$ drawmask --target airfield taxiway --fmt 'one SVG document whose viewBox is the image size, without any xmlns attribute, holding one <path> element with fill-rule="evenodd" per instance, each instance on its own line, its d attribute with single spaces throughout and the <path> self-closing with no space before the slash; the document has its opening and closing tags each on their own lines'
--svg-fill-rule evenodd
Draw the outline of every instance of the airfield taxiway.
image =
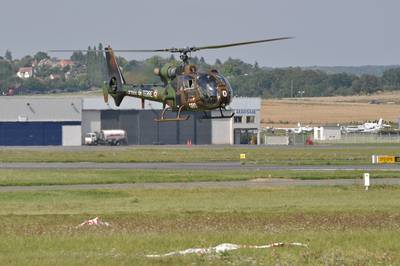
<svg viewBox="0 0 400 266">
<path fill-rule="evenodd" d="M 400 166 L 395 164 L 377 165 L 303 165 L 296 166 L 288 165 L 260 165 L 247 163 L 233 162 L 191 163 L 106 163 L 80 162 L 78 163 L 0 163 L 0 169 L 96 169 L 126 169 L 185 170 L 243 170 L 250 171 L 273 170 L 300 171 L 371 171 L 375 170 L 384 171 L 400 171 Z M 244 181 L 191 182 L 151 183 L 98 184 L 57 185 L 23 186 L 8 186 L 0 187 L 0 192 L 23 191 L 62 190 L 74 190 L 78 189 L 82 190 L 97 189 L 185 189 L 208 188 L 252 188 L 284 186 L 337 186 L 362 185 L 362 179 L 342 179 L 306 180 L 275 178 L 259 179 Z M 372 181 L 372 185 L 400 185 L 400 178 L 379 178 Z"/>
<path fill-rule="evenodd" d="M 0 169 L 129 169 L 180 170 L 255 170 L 274 170 L 297 171 L 362 171 L 371 171 L 375 170 L 386 171 L 400 171 L 400 165 L 396 164 L 386 164 L 354 165 L 260 165 L 251 163 L 231 162 L 193 163 L 181 163 L 177 162 L 163 163 L 106 163 L 84 162 L 79 162 L 75 163 L 0 163 Z"/>
</svg>

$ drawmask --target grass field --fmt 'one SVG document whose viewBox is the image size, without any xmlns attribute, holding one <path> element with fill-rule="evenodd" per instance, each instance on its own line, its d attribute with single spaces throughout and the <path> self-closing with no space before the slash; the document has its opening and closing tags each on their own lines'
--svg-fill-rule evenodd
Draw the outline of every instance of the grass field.
<svg viewBox="0 0 400 266">
<path fill-rule="evenodd" d="M 400 222 L 400 189 L 395 187 L 377 187 L 367 192 L 358 187 L 307 188 L 243 189 L 145 190 L 112 190 L 25 192 L 0 193 L 0 227 L 0 264 L 5 265 L 122 265 L 188 265 L 192 264 L 233 265 L 294 264 L 299 265 L 359 265 L 400 264 L 399 226 Z M 288 247 L 265 250 L 242 250 L 227 252 L 222 254 L 177 256 L 165 258 L 145 258 L 146 254 L 162 253 L 195 247 L 207 247 L 226 242 L 231 243 L 261 245 L 279 241 L 286 242 L 300 242 L 308 244 L 310 248 L 298 247 Z M 76 228 L 82 221 L 97 216 L 112 224 L 106 228 Z"/>
<path fill-rule="evenodd" d="M 246 188 L 146 189 L 116 189 L 21 191 L 0 193 L 0 265 L 278 265 L 400 265 L 400 186 L 375 186 L 367 192 L 360 186 Z M 0 162 L 194 162 L 239 161 L 239 153 L 247 153 L 246 164 L 295 165 L 305 164 L 318 165 L 369 164 L 371 154 L 395 154 L 399 151 L 400 145 L 367 146 L 355 146 L 242 148 L 234 147 L 140 147 L 57 149 L 0 149 Z M 348 178 L 361 178 L 362 171 L 324 171 L 319 172 L 228 170 L 219 171 L 199 170 L 122 170 L 35 169 L 17 170 L 0 169 L 0 186 L 90 184 L 246 180 L 268 178 L 321 179 Z M 217 254 L 176 256 L 164 258 L 147 258 L 146 254 L 159 254 L 195 247 L 209 247 L 224 243 L 251 245 L 263 245 L 276 242 L 302 242 L 310 247 L 285 247 L 269 249 L 244 249 Z M 81 222 L 97 216 L 110 223 L 110 227 L 77 227 Z M 400 172 L 380 171 L 371 171 L 372 178 L 389 177 L 399 177 Z"/>
<path fill-rule="evenodd" d="M 120 147 L 116 148 L 108 147 L 79 148 L 66 150 L 62 148 L 44 149 L 16 149 L 6 148 L 0 149 L 0 162 L 228 162 L 238 162 L 241 153 L 246 153 L 246 163 L 265 165 L 326 165 L 367 164 L 371 164 L 371 156 L 374 154 L 387 155 L 395 155 L 399 153 L 400 148 L 400 144 L 389 144 L 380 146 L 366 145 L 327 146 L 327 147 L 316 146 L 303 147 L 237 147 L 201 146 L 189 148 L 185 146 L 171 147 Z"/>
</svg>

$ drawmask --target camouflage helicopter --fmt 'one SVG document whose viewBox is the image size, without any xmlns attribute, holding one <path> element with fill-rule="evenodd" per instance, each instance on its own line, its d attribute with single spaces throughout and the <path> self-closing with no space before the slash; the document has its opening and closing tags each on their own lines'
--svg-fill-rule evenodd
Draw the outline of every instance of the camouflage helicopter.
<svg viewBox="0 0 400 266">
<path fill-rule="evenodd" d="M 160 116 L 156 121 L 160 122 L 173 121 L 181 121 L 189 119 L 190 116 L 181 116 L 181 112 L 186 111 L 201 111 L 205 113 L 203 119 L 213 119 L 230 118 L 234 116 L 234 112 L 227 116 L 222 112 L 230 104 L 233 94 L 233 90 L 227 79 L 215 69 L 211 69 L 203 72 L 197 70 L 196 65 L 190 63 L 190 56 L 192 52 L 209 49 L 214 49 L 268 42 L 289 39 L 292 37 L 280 37 L 271 39 L 216 45 L 197 47 L 173 48 L 149 50 L 114 50 L 109 46 L 104 49 L 109 77 L 109 81 L 104 84 L 103 91 L 104 101 L 108 103 L 109 94 L 114 99 L 116 106 L 120 106 L 122 101 L 125 96 L 140 98 L 143 109 L 145 104 L 145 100 L 155 101 L 163 104 L 163 109 Z M 179 65 L 165 64 L 163 67 L 154 69 L 154 74 L 159 76 L 163 84 L 158 85 L 152 84 L 129 84 L 127 83 L 117 62 L 114 52 L 160 52 L 179 53 L 182 61 Z M 177 113 L 176 118 L 165 118 L 166 111 L 172 111 Z M 220 116 L 210 116 L 206 111 L 219 110 Z M 78 50 L 51 50 L 54 52 L 72 52 Z"/>
</svg>

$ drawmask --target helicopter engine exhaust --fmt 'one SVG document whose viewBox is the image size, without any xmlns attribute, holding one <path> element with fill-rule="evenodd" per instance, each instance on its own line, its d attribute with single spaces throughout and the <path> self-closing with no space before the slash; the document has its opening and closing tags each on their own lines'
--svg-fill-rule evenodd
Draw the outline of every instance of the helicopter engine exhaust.
<svg viewBox="0 0 400 266">
<path fill-rule="evenodd" d="M 114 98 L 116 106 L 120 106 L 121 103 L 125 95 L 125 93 L 123 89 L 123 85 L 127 84 L 126 83 L 121 71 L 116 60 L 116 58 L 113 51 L 110 47 L 106 47 L 105 50 L 108 73 L 110 78 L 108 85 L 108 94 L 112 96 Z M 106 98 L 106 94 L 103 90 L 105 100 L 108 99 L 108 95 Z"/>
</svg>

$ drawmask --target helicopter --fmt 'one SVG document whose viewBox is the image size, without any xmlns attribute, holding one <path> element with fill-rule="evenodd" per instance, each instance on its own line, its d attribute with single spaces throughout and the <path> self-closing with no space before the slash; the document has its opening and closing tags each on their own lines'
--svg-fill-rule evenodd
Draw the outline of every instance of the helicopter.
<svg viewBox="0 0 400 266">
<path fill-rule="evenodd" d="M 223 112 L 230 103 L 233 96 L 233 90 L 228 80 L 215 69 L 210 69 L 206 71 L 198 71 L 196 65 L 190 63 L 191 53 L 208 49 L 214 49 L 268 42 L 290 39 L 293 37 L 281 37 L 269 39 L 198 47 L 170 48 L 165 49 L 119 50 L 114 50 L 109 46 L 104 49 L 109 79 L 102 88 L 104 100 L 107 104 L 110 96 L 113 98 L 116 106 L 120 106 L 125 96 L 140 98 L 143 110 L 145 105 L 145 100 L 154 101 L 162 103 L 163 109 L 159 117 L 155 121 L 159 122 L 178 121 L 184 121 L 189 119 L 191 115 L 180 115 L 185 111 L 204 112 L 204 117 L 201 119 L 221 119 L 234 117 L 234 112 L 227 116 Z M 127 83 L 117 62 L 114 52 L 136 52 L 155 53 L 160 52 L 179 53 L 181 62 L 176 65 L 168 63 L 161 67 L 154 69 L 154 74 L 160 77 L 162 84 L 131 84 Z M 206 111 L 219 110 L 221 115 L 215 116 L 211 116 Z M 176 112 L 176 118 L 166 118 L 167 111 Z M 65 52 L 86 51 L 88 50 L 50 50 L 53 52 Z"/>
</svg>

